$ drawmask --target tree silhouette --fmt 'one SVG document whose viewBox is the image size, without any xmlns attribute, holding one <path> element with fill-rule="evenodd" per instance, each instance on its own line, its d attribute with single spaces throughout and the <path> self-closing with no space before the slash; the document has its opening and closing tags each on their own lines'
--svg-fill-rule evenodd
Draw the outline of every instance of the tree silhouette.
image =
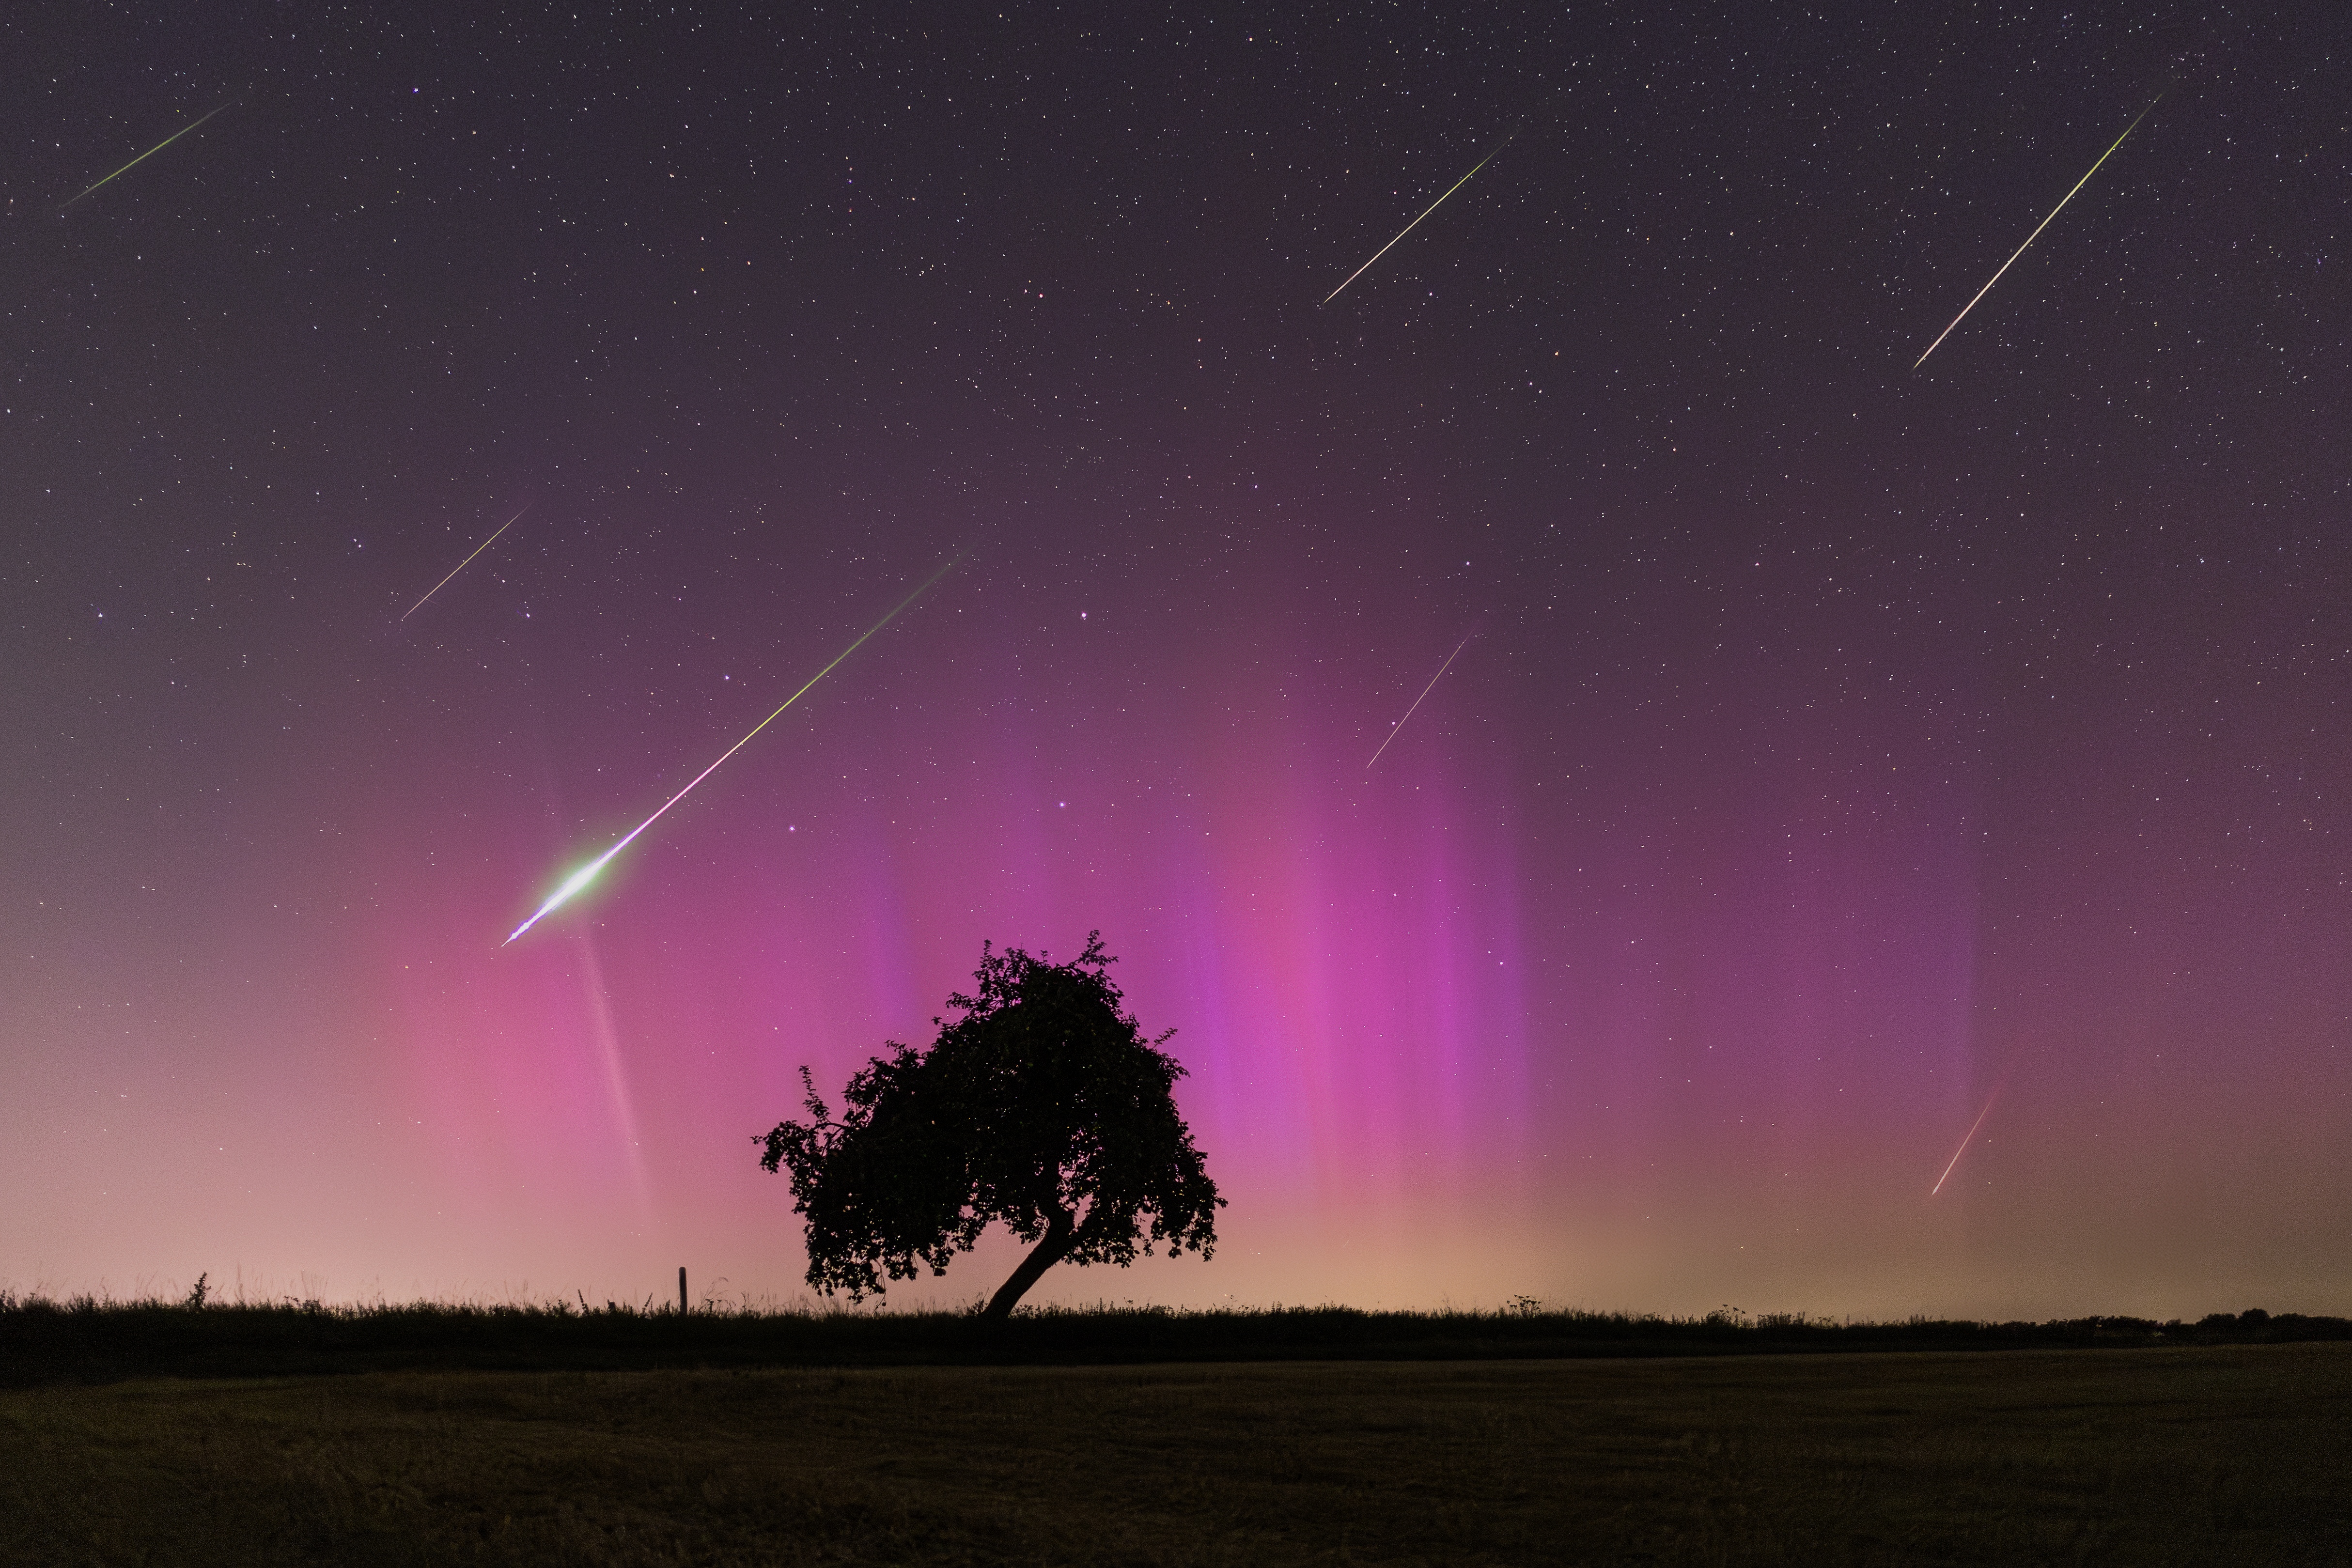
<svg viewBox="0 0 2352 1568">
<path fill-rule="evenodd" d="M 999 954 L 984 943 L 975 993 L 948 998 L 963 1016 L 945 1021 L 928 1053 L 896 1041 L 849 1081 L 836 1122 L 803 1066 L 809 1124 L 783 1121 L 764 1136 L 763 1167 L 788 1172 L 797 1212 L 805 1216 L 810 1285 L 861 1301 L 889 1280 L 914 1279 L 919 1262 L 941 1275 L 956 1251 L 970 1251 L 990 1222 L 1001 1221 L 1033 1249 L 991 1300 L 984 1316 L 1000 1320 L 1055 1262 L 1128 1264 L 1164 1242 L 1170 1253 L 1213 1253 L 1214 1210 L 1223 1205 L 1172 1099 L 1172 1085 L 1185 1070 L 1159 1048 L 1174 1031 L 1148 1041 L 1123 1006 L 1097 930 L 1076 960 L 1057 966 L 1014 947 Z"/>
</svg>

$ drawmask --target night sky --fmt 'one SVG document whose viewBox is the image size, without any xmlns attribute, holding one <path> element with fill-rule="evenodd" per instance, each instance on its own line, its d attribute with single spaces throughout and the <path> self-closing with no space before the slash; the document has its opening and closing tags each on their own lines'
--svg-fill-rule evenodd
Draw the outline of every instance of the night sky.
<svg viewBox="0 0 2352 1568">
<path fill-rule="evenodd" d="M 752 1139 L 895 1039 L 922 1041 L 990 939 L 1071 957 L 1099 926 L 1137 1015 L 1190 1069 L 1179 1099 L 1229 1203 L 1216 1260 L 1053 1272 L 1032 1300 L 1433 1304 L 1992 1315 L 2352 1310 L 2352 695 L 2351 97 L 2346 9 L 1965 6 L 1142 9 L 100 5 L 12 5 L 0 37 L 0 1287 L 180 1293 L 197 1276 L 280 1294 L 640 1297 L 675 1288 L 790 1300 L 804 1266 L 789 1193 Z M 637 824 L 917 586 L 951 570 L 645 834 L 580 899 L 500 946 L 563 876 Z M 1912 362 L 2127 124 L 2157 107 L 1923 366 Z M 1010 1265 L 1001 1244 L 890 1299 L 970 1301 Z M 1328 306 L 1329 290 L 1498 146 L 1493 161 Z M 215 109 L 209 121 L 78 200 L 90 183 Z"/>
</svg>

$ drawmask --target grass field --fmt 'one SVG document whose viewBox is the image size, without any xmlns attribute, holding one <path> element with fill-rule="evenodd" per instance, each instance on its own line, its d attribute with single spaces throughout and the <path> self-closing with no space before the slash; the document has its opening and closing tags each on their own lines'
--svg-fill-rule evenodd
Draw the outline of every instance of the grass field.
<svg viewBox="0 0 2352 1568">
<path fill-rule="evenodd" d="M 1623 1360 L 551 1372 L 435 1371 L 21 1388 L 0 1395 L 0 1562 L 32 1563 L 2328 1563 L 2352 1559 L 2352 1344 Z"/>
<path fill-rule="evenodd" d="M 823 1366 L 1082 1364 L 1278 1361 L 1541 1359 L 2215 1346 L 2352 1340 L 2352 1320 L 2256 1311 L 2162 1322 L 2118 1316 L 2000 1323 L 1916 1318 L 1882 1323 L 1720 1311 L 1694 1318 L 1550 1309 L 1525 1301 L 1500 1310 L 1365 1311 L 1343 1306 L 1199 1309 L 1026 1307 L 995 1323 L 971 1311 L 709 1307 L 690 1312 L 623 1304 L 589 1310 L 562 1301 L 488 1304 L 429 1301 L 339 1304 L 289 1301 L 212 1303 L 23 1297 L 0 1290 L 0 1388 L 161 1376 L 264 1376 L 399 1371 L 651 1371 Z"/>
</svg>

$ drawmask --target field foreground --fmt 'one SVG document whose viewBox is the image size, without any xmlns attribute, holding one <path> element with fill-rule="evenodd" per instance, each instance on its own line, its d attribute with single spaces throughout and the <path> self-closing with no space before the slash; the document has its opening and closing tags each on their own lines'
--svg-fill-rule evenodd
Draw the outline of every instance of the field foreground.
<svg viewBox="0 0 2352 1568">
<path fill-rule="evenodd" d="M 435 1372 L 17 1389 L 0 1396 L 0 1562 L 32 1563 L 2344 1563 L 2352 1551 L 2352 1345 L 1625 1361 L 581 1372 Z"/>
</svg>

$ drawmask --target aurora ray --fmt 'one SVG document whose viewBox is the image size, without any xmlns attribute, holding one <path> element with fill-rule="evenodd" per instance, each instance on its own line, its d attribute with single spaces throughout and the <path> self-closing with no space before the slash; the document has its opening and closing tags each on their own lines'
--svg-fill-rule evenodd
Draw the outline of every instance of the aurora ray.
<svg viewBox="0 0 2352 1568">
<path fill-rule="evenodd" d="M 541 920 L 587 887 L 608 863 L 656 821 L 867 641 L 897 617 L 958 564 L 959 558 L 948 561 L 819 671 L 774 710 L 635 828 L 601 854 L 569 875 L 550 897 L 507 937 L 500 946 L 512 944 Z"/>
<path fill-rule="evenodd" d="M 1914 369 L 1918 369 L 2023 252 L 2083 187 L 2162 99 L 2160 93 L 2126 128 L 2018 248 L 2001 266 L 1915 362 Z"/>
</svg>

